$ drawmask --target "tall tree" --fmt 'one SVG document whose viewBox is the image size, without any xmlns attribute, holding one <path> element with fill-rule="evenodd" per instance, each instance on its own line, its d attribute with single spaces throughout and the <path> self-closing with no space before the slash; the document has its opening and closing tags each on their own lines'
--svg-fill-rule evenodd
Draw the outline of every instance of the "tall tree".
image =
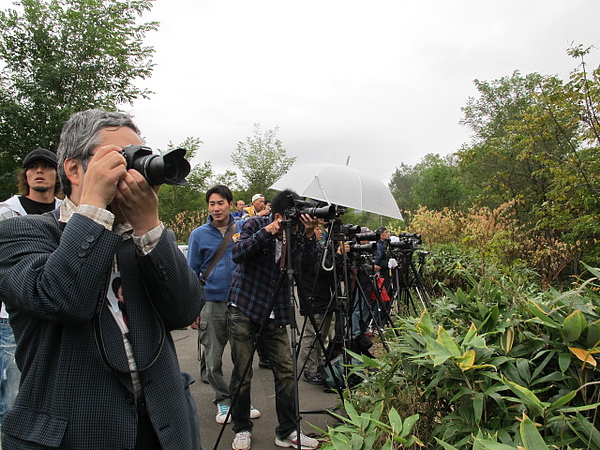
<svg viewBox="0 0 600 450">
<path fill-rule="evenodd" d="M 272 130 L 262 131 L 260 124 L 254 123 L 254 136 L 247 137 L 245 142 L 239 141 L 236 149 L 231 155 L 231 161 L 239 170 L 243 178 L 242 185 L 249 195 L 256 193 L 267 195 L 268 189 L 274 182 L 288 171 L 295 161 L 297 157 L 289 157 L 281 141 L 277 136 L 278 126 Z"/>
<path fill-rule="evenodd" d="M 600 135 L 600 67 L 588 72 L 585 58 L 591 49 L 580 46 L 568 50 L 572 57 L 580 59 L 580 65 L 572 71 L 568 83 L 558 83 L 549 80 L 542 84 L 540 91 L 536 93 L 537 101 L 529 110 L 526 118 L 517 130 L 523 134 L 529 150 L 526 156 L 543 165 L 551 176 L 551 181 L 546 203 L 542 207 L 545 213 L 539 223 L 539 227 L 558 229 L 566 233 L 574 241 L 595 241 L 600 238 Z"/>
<path fill-rule="evenodd" d="M 455 157 L 451 155 L 443 157 L 437 154 L 426 154 L 416 166 L 410 166 L 403 163 L 398 167 L 392 176 L 389 186 L 391 191 L 401 208 L 408 212 L 414 211 L 421 206 L 425 206 L 429 209 L 438 210 L 445 208 L 456 208 L 461 205 L 464 191 Z"/>
<path fill-rule="evenodd" d="M 138 17 L 151 8 L 149 0 L 22 0 L 15 3 L 18 8 L 0 11 L 0 63 L 2 70 L 0 77 L 0 168 L 6 173 L 16 169 L 21 158 L 33 148 L 41 147 L 55 150 L 63 123 L 76 111 L 97 107 L 115 109 L 119 104 L 130 103 L 137 98 L 149 96 L 150 92 L 135 86 L 133 81 L 150 77 L 152 70 L 151 56 L 154 50 L 143 44 L 144 35 L 158 26 L 156 22 L 138 23 Z M 0 195 L 5 196 L 15 188 L 11 177 L 0 180 Z"/>
<path fill-rule="evenodd" d="M 544 81 L 551 80 L 561 82 L 555 78 L 542 76 L 536 73 L 522 76 L 517 70 L 512 75 L 490 82 L 475 80 L 475 84 L 480 94 L 478 98 L 471 98 L 463 109 L 464 115 L 463 124 L 470 126 L 474 133 L 474 144 L 459 151 L 460 162 L 467 185 L 471 188 L 468 192 L 472 201 L 486 206 L 495 207 L 514 198 L 520 198 L 524 201 L 525 209 L 530 211 L 536 205 L 544 202 L 549 188 L 548 174 L 539 162 L 525 156 L 528 146 L 521 131 L 516 130 L 527 116 L 527 112 L 536 102 L 536 93 Z"/>
<path fill-rule="evenodd" d="M 416 179 L 412 189 L 412 197 L 414 202 L 420 206 L 426 206 L 430 209 L 439 210 L 446 208 L 456 209 L 460 206 L 463 196 L 463 186 L 460 179 L 459 169 L 453 156 L 442 157 L 437 154 L 427 154 L 415 168 Z"/>
<path fill-rule="evenodd" d="M 417 175 L 414 167 L 404 163 L 401 163 L 401 165 L 397 167 L 392 175 L 388 186 L 397 203 L 403 211 L 414 211 L 418 206 L 417 202 L 414 200 L 412 191 Z"/>
<path fill-rule="evenodd" d="M 580 46 L 568 51 L 572 56 L 581 59 L 581 64 L 573 70 L 567 83 L 557 77 L 532 74 L 523 77 L 517 71 L 513 76 L 490 82 L 476 82 L 481 97 L 470 100 L 466 108 L 464 122 L 475 131 L 474 144 L 460 151 L 461 165 L 479 199 L 494 207 L 505 201 L 517 198 L 521 221 L 545 239 L 563 239 L 583 250 L 600 253 L 597 243 L 600 239 L 600 124 L 600 69 L 589 71 L 585 63 L 589 50 Z"/>
</svg>

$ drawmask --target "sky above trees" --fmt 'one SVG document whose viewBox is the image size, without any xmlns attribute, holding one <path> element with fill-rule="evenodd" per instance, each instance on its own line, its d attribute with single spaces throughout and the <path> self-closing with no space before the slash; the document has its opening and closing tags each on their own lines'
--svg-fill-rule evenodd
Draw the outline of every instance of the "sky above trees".
<svg viewBox="0 0 600 450">
<path fill-rule="evenodd" d="M 388 0 L 367 3 L 354 0 L 283 2 L 279 0 L 245 1 L 154 0 L 153 10 L 142 19 L 160 21 L 159 31 L 148 34 L 147 43 L 156 47 L 154 76 L 139 84 L 155 92 L 149 100 L 137 100 L 133 106 L 123 106 L 135 115 L 149 145 L 163 149 L 188 137 L 199 137 L 203 142 L 194 162 L 211 161 L 218 172 L 234 168 L 229 156 L 240 142 L 252 134 L 255 122 L 267 129 L 279 126 L 279 136 L 289 156 L 297 156 L 297 163 L 322 162 L 345 164 L 348 156 L 353 167 L 370 171 L 386 182 L 401 163 L 416 164 L 427 153 L 451 154 L 469 141 L 470 131 L 458 123 L 469 96 L 478 95 L 472 80 L 491 80 L 512 74 L 514 70 L 558 75 L 565 79 L 578 62 L 565 53 L 571 43 L 600 46 L 600 34 L 596 22 L 600 14 L 600 3 L 594 0 L 466 1 L 403 2 Z M 588 63 L 597 67 L 600 52 L 592 52 Z M 11 0 L 0 0 L 2 10 L 11 6 Z"/>
</svg>

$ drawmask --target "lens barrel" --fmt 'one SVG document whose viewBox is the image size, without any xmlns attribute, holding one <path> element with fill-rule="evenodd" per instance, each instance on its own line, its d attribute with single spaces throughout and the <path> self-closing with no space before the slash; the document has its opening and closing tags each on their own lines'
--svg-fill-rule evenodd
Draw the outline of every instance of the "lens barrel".
<svg viewBox="0 0 600 450">
<path fill-rule="evenodd" d="M 147 180 L 149 184 L 154 186 L 162 184 L 177 185 L 184 185 L 188 184 L 185 178 L 191 172 L 191 167 L 189 163 L 185 158 L 186 150 L 180 148 L 172 150 L 162 155 L 154 155 L 150 147 L 138 145 L 132 145 L 124 148 L 121 154 L 125 157 L 127 164 L 127 169 L 135 169 Z"/>
</svg>

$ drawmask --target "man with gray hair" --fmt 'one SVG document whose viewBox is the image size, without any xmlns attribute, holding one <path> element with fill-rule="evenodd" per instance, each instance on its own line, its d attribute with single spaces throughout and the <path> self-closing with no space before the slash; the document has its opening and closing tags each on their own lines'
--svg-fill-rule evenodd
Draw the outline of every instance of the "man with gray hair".
<svg viewBox="0 0 600 450">
<path fill-rule="evenodd" d="M 58 172 L 66 198 L 59 209 L 47 214 L 8 219 L 0 223 L 0 299 L 6 303 L 17 344 L 16 360 L 22 374 L 20 391 L 2 426 L 2 445 L 3 449 L 109 449 L 201 449 L 197 411 L 189 389 L 192 378 L 180 370 L 170 331 L 191 324 L 202 308 L 199 282 L 177 246 L 173 233 L 165 229 L 158 216 L 158 200 L 155 190 L 138 171 L 129 168 L 121 152 L 125 146 L 142 144 L 139 131 L 128 115 L 96 109 L 74 114 L 63 128 L 58 149 Z M 112 288 L 118 278 L 120 287 L 117 292 Z"/>
</svg>

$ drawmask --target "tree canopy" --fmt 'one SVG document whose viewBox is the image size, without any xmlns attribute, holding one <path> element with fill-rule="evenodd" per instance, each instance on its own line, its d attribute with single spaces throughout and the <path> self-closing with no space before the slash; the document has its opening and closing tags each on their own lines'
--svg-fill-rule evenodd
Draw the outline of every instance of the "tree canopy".
<svg viewBox="0 0 600 450">
<path fill-rule="evenodd" d="M 462 123 L 473 130 L 473 141 L 446 159 L 428 155 L 414 167 L 401 165 L 394 174 L 390 186 L 399 204 L 415 208 L 418 204 L 437 211 L 447 208 L 465 210 L 471 207 L 497 208 L 504 204 L 512 204 L 521 224 L 541 238 L 561 240 L 589 254 L 600 253 L 596 248 L 600 235 L 600 68 L 589 70 L 586 61 L 591 49 L 576 45 L 568 51 L 579 63 L 566 81 L 558 77 L 534 73 L 523 75 L 519 72 L 491 81 L 474 80 L 480 95 L 467 99 Z"/>
<path fill-rule="evenodd" d="M 249 194 L 260 193 L 267 195 L 269 188 L 274 182 L 288 171 L 295 161 L 297 157 L 288 157 L 282 142 L 277 136 L 278 127 L 262 132 L 260 124 L 254 123 L 254 135 L 247 137 L 245 142 L 239 141 L 235 150 L 231 155 L 231 160 L 238 169 L 242 177 L 242 186 Z"/>
<path fill-rule="evenodd" d="M 130 103 L 137 98 L 148 97 L 150 91 L 136 87 L 134 81 L 150 77 L 153 66 L 151 59 L 154 49 L 143 44 L 144 35 L 158 26 L 156 22 L 138 23 L 139 17 L 152 6 L 148 0 L 22 0 L 15 3 L 18 8 L 0 11 L 0 63 L 2 70 L 0 77 L 0 171 L 5 175 L 0 181 L 0 197 L 4 198 L 15 190 L 13 174 L 23 156 L 34 148 L 43 147 L 52 150 L 56 148 L 62 126 L 74 112 L 96 107 L 116 109 L 119 104 Z"/>
</svg>

